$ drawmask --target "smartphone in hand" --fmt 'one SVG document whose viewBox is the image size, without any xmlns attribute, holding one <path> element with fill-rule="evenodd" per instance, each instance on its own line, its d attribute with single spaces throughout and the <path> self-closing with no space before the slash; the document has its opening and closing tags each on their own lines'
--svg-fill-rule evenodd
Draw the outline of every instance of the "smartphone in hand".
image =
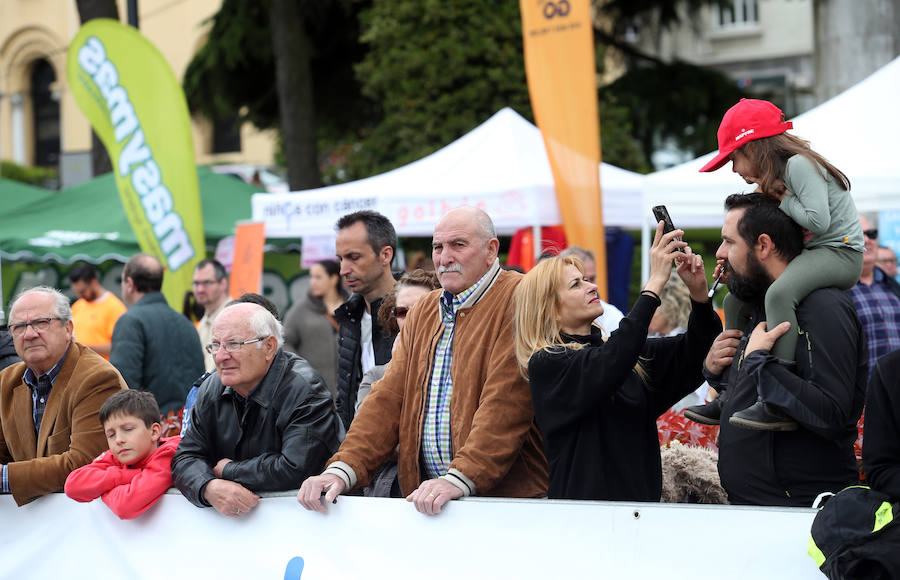
<svg viewBox="0 0 900 580">
<path fill-rule="evenodd" d="M 663 234 L 673 231 L 675 228 L 665 205 L 653 206 L 652 211 L 657 223 L 661 221 L 664 222 Z M 683 248 L 678 248 L 678 251 L 684 252 Z M 681 238 L 675 238 L 676 240 L 681 241 Z"/>
</svg>

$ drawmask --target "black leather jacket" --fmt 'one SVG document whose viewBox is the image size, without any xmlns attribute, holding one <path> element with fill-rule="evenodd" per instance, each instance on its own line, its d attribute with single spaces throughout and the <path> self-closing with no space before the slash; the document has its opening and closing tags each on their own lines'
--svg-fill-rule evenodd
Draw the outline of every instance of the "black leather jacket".
<svg viewBox="0 0 900 580">
<path fill-rule="evenodd" d="M 345 428 L 348 429 L 355 414 L 358 389 L 363 375 L 361 363 L 361 321 L 365 308 L 365 300 L 361 294 L 353 294 L 346 302 L 336 309 L 334 315 L 339 325 L 338 369 L 336 403 L 338 412 Z M 372 322 L 372 339 L 376 365 L 386 364 L 391 358 L 391 351 L 396 334 L 385 335 L 379 324 L 377 314 L 383 298 L 378 298 L 371 304 Z"/>
<path fill-rule="evenodd" d="M 325 462 L 338 448 L 344 432 L 334 408 L 331 395 L 318 373 L 303 359 L 294 354 L 279 350 L 266 375 L 245 402 L 231 387 L 223 386 L 217 373 L 213 373 L 202 385 L 192 412 L 191 428 L 186 432 L 172 461 L 174 484 L 188 500 L 200 507 L 210 506 L 203 497 L 204 486 L 216 477 L 211 468 L 222 458 L 233 459 L 223 470 L 223 479 L 234 481 L 253 491 L 281 491 L 299 488 L 303 480 L 322 471 Z"/>
<path fill-rule="evenodd" d="M 18 356 L 15 350 L 12 337 L 4 325 L 0 330 L 0 370 L 1 370 L 12 364 L 19 362 L 21 360 Z"/>
</svg>

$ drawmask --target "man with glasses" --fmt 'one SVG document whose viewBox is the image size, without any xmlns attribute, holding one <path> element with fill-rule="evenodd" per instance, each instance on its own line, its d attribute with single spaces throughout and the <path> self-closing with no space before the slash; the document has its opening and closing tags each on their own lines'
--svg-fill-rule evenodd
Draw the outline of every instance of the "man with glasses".
<svg viewBox="0 0 900 580">
<path fill-rule="evenodd" d="M 204 371 L 202 348 L 195 328 L 185 317 L 171 308 L 162 293 L 163 267 L 157 259 L 145 254 L 137 254 L 127 261 L 122 272 L 122 298 L 130 309 L 118 319 L 113 333 L 110 361 L 121 373 L 130 388 L 151 391 L 156 398 L 163 416 L 182 407 L 190 386 Z"/>
<path fill-rule="evenodd" d="M 90 462 L 107 447 L 105 435 L 97 418 L 99 409 L 109 396 L 127 387 L 121 377 L 111 365 L 93 350 L 73 340 L 73 322 L 68 298 L 55 289 L 42 286 L 24 292 L 15 299 L 10 310 L 9 329 L 16 351 L 23 361 L 12 365 L 0 372 L 0 492 L 12 494 L 20 506 L 40 496 L 62 490 L 69 472 Z"/>
<path fill-rule="evenodd" d="M 194 270 L 192 286 L 196 302 L 204 307 L 204 314 L 197 326 L 197 331 L 202 345 L 209 344 L 211 337 L 212 325 L 216 317 L 229 300 L 227 274 L 223 265 L 215 259 L 204 259 L 198 263 Z M 211 371 L 215 368 L 213 357 L 208 353 L 204 351 L 205 371 Z"/>
<path fill-rule="evenodd" d="M 187 499 L 199 507 L 213 507 L 226 517 L 241 517 L 258 503 L 256 492 L 294 490 L 305 478 L 321 471 L 327 458 L 337 450 L 344 433 L 330 393 L 321 377 L 303 358 L 283 350 L 282 324 L 266 308 L 250 303 L 229 303 L 213 323 L 211 342 L 205 348 L 214 358 L 216 370 L 201 386 L 192 413 L 191 428 L 186 432 L 172 463 L 175 485 Z"/>
<path fill-rule="evenodd" d="M 878 358 L 890 352 L 900 349 L 900 284 L 877 266 L 878 230 L 874 228 L 867 218 L 861 215 L 860 220 L 865 238 L 865 252 L 863 256 L 863 267 L 859 282 L 848 291 L 865 330 L 868 347 L 869 370 L 871 374 Z"/>
</svg>

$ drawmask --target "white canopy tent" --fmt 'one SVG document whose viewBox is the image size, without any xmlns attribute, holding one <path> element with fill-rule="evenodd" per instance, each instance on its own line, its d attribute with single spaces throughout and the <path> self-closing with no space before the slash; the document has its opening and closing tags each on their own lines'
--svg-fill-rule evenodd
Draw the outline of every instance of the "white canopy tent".
<svg viewBox="0 0 900 580">
<path fill-rule="evenodd" d="M 448 209 L 464 204 L 475 205 L 490 213 L 499 234 L 511 234 L 523 227 L 561 224 L 561 220 L 556 201 L 553 179 L 540 130 L 509 108 L 504 108 L 474 130 L 429 156 L 389 172 L 350 183 L 304 191 L 281 194 L 262 193 L 254 195 L 252 201 L 254 221 L 265 221 L 267 238 L 333 235 L 335 223 L 340 216 L 359 209 L 371 209 L 390 218 L 400 236 L 430 236 L 438 220 Z M 602 163 L 599 171 L 603 197 L 604 221 L 606 225 L 637 229 L 642 223 L 640 202 L 642 175 Z"/>
<path fill-rule="evenodd" d="M 900 208 L 900 165 L 894 140 L 900 133 L 900 115 L 897 110 L 896 100 L 900 90 L 900 57 L 845 92 L 793 119 L 793 134 L 810 141 L 812 148 L 833 163 L 849 177 L 852 186 L 851 193 L 860 212 L 872 212 Z M 753 190 L 756 185 L 749 185 L 732 172 L 730 163 L 713 173 L 699 173 L 699 169 L 714 156 L 713 152 L 681 165 L 646 176 L 643 183 L 643 215 L 648 215 L 652 206 L 665 203 L 676 227 L 720 227 L 724 216 L 723 201 L 728 194 Z M 649 250 L 650 226 L 646 220 L 643 224 L 642 244 L 645 256 Z M 650 272 L 643 272 L 645 280 Z"/>
</svg>

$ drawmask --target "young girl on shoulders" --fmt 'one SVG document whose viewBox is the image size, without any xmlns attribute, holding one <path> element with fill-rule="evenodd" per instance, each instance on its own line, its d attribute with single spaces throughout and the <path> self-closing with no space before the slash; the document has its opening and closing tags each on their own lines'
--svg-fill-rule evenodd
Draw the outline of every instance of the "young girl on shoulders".
<svg viewBox="0 0 900 580">
<path fill-rule="evenodd" d="M 759 191 L 780 201 L 780 209 L 804 229 L 804 249 L 801 255 L 791 261 L 786 270 L 767 290 L 765 300 L 767 329 L 771 330 L 784 321 L 790 322 L 790 329 L 776 341 L 771 354 L 790 367 L 795 361 L 795 353 L 802 330 L 797 323 L 796 306 L 815 289 L 831 287 L 847 290 L 857 282 L 861 274 L 864 239 L 856 207 L 849 192 L 850 182 L 846 175 L 809 147 L 809 142 L 786 132 L 794 127 L 774 104 L 764 100 L 742 99 L 725 113 L 718 131 L 719 153 L 699 171 L 704 172 L 715 171 L 731 160 L 732 170 L 749 183 L 757 184 Z M 796 425 L 775 413 L 760 400 L 754 406 L 733 416 L 731 422 L 743 427 L 762 429 L 790 429 Z M 726 328 L 743 330 L 748 314 L 748 306 L 729 294 L 724 303 Z M 714 402 L 688 409 L 685 414 L 694 421 L 718 425 L 722 402 Z M 715 274 L 724 267 L 726 284 L 730 265 L 720 263 Z"/>
</svg>

